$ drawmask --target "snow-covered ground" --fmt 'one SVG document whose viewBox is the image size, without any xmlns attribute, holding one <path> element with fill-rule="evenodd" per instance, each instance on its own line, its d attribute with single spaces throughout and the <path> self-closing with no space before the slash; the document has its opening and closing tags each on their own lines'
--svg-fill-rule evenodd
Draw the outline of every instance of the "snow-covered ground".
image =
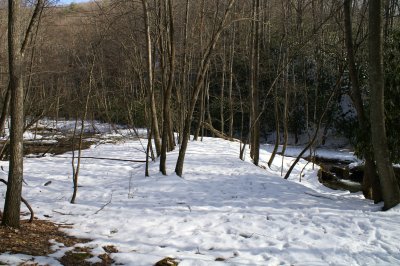
<svg viewBox="0 0 400 266">
<path fill-rule="evenodd" d="M 272 169 L 256 167 L 249 160 L 239 161 L 239 143 L 205 137 L 204 142 L 191 142 L 186 156 L 183 179 L 173 173 L 178 150 L 168 154 L 168 176 L 162 176 L 158 171 L 158 162 L 150 164 L 151 177 L 144 177 L 144 164 L 125 161 L 83 159 L 79 182 L 81 186 L 78 191 L 77 204 L 69 204 L 72 191 L 71 168 L 70 153 L 59 156 L 26 159 L 24 169 L 26 183 L 23 192 L 24 197 L 29 200 L 39 218 L 50 219 L 58 223 L 74 224 L 73 229 L 65 229 L 70 235 L 93 239 L 88 245 L 98 254 L 103 253 L 102 246 L 114 245 L 120 252 L 111 255 L 117 264 L 141 266 L 150 265 L 167 256 L 177 258 L 181 266 L 194 265 L 400 265 L 400 206 L 386 212 L 379 212 L 381 206 L 363 199 L 361 194 L 329 190 L 318 183 L 315 170 L 301 160 L 288 181 L 281 178 L 282 157 L 277 156 Z M 143 146 L 136 140 L 128 140 L 117 144 L 103 144 L 84 151 L 82 156 L 128 159 L 144 159 Z M 67 249 L 55 244 L 56 253 L 49 258 L 34 258 L 37 263 L 59 265 L 57 259 Z M 30 256 L 0 254 L 0 261 L 15 263 L 30 259 Z M 263 150 L 261 156 L 263 166 L 269 158 L 269 151 Z M 283 160 L 284 174 L 293 160 L 289 157 Z M 0 206 L 3 206 L 5 190 L 3 185 L 1 191 Z M 0 162 L 4 169 L 8 168 L 7 162 Z M 6 172 L 0 172 L 0 178 L 6 178 Z M 300 183 L 300 171 L 303 175 Z M 50 180 L 50 185 L 44 186 Z"/>
</svg>

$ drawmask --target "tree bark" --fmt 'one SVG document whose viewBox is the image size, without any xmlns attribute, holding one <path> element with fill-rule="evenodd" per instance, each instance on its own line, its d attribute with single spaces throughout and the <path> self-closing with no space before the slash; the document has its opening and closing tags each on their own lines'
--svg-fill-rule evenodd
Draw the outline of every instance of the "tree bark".
<svg viewBox="0 0 400 266">
<path fill-rule="evenodd" d="M 369 35 L 368 39 L 369 53 L 369 79 L 371 95 L 370 98 L 370 111 L 371 133 L 374 156 L 376 162 L 384 203 L 383 209 L 387 210 L 397 205 L 400 201 L 400 193 L 398 184 L 394 172 L 392 163 L 390 159 L 390 153 L 388 148 L 388 144 L 385 126 L 384 93 L 383 51 L 383 27 L 382 23 L 383 11 L 382 0 L 369 1 Z"/>
</svg>

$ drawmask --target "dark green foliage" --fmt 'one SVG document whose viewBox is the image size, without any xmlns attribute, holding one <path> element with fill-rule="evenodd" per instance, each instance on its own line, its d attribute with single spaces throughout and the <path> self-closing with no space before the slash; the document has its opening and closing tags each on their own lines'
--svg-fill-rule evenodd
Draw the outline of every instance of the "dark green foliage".
<svg viewBox="0 0 400 266">
<path fill-rule="evenodd" d="M 393 31 L 388 36 L 386 40 L 384 52 L 385 86 L 385 102 L 386 128 L 388 137 L 391 160 L 395 163 L 400 163 L 400 78 L 400 31 Z M 368 153 L 372 153 L 372 149 L 369 132 L 360 132 L 356 119 L 352 119 L 342 120 L 341 123 L 336 123 L 336 128 L 342 132 L 350 141 L 353 145 L 357 156 L 362 158 L 362 154 Z M 360 80 L 362 84 L 365 85 L 367 78 L 365 69 L 369 66 L 360 65 Z M 364 104 L 365 109 L 365 113 L 369 118 L 369 104 L 366 100 Z M 369 95 L 369 91 L 368 86 L 363 86 L 364 88 L 364 95 Z"/>
<path fill-rule="evenodd" d="M 389 36 L 386 42 L 384 63 L 385 65 L 385 100 L 386 122 L 389 145 L 392 161 L 396 163 L 400 163 L 400 31 L 396 30 Z"/>
</svg>

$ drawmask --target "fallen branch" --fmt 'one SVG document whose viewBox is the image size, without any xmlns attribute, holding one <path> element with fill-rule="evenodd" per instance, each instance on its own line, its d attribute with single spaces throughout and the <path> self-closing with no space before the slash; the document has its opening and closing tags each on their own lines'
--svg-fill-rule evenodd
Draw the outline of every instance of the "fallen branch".
<svg viewBox="0 0 400 266">
<path fill-rule="evenodd" d="M 313 193 L 303 192 L 307 195 L 309 195 L 314 197 L 328 199 L 333 201 L 336 199 L 332 199 L 332 198 L 321 195 L 311 194 Z"/>
<path fill-rule="evenodd" d="M 64 139 L 60 140 L 62 141 L 58 141 L 53 145 L 52 145 L 44 152 L 38 157 L 44 157 L 46 154 L 51 152 L 54 148 L 58 147 L 63 144 L 68 143 L 66 142 L 70 140 L 66 138 Z"/>
<path fill-rule="evenodd" d="M 239 140 L 234 138 L 230 137 L 214 128 L 213 126 L 205 122 L 202 122 L 202 126 L 209 130 L 218 137 L 226 140 L 239 142 Z"/>
<path fill-rule="evenodd" d="M 21 196 L 21 200 L 29 210 L 30 212 L 30 216 L 29 223 L 32 223 L 34 218 L 34 214 L 33 210 L 27 201 Z M 4 183 L 7 187 L 8 186 L 8 182 L 3 179 L 0 179 L 0 182 Z"/>
<path fill-rule="evenodd" d="M 112 200 L 112 195 L 113 195 L 111 192 L 110 200 L 106 203 L 98 210 L 93 214 L 97 214 L 101 211 L 108 205 L 110 204 Z"/>
<path fill-rule="evenodd" d="M 123 159 L 111 158 L 95 157 L 86 156 L 82 156 L 79 158 L 85 159 L 89 159 L 106 160 L 118 161 L 131 162 L 144 163 L 147 161 L 143 160 L 137 160 Z M 70 159 L 73 157 L 57 156 L 57 158 L 61 158 Z"/>
<path fill-rule="evenodd" d="M 64 213 L 59 211 L 53 210 L 52 211 L 61 215 L 74 215 L 70 213 Z"/>
</svg>

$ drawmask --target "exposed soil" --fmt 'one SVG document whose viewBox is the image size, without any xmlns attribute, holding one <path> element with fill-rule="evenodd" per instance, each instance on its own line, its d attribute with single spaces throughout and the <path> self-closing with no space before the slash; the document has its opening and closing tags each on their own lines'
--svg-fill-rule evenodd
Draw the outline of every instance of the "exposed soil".
<svg viewBox="0 0 400 266">
<path fill-rule="evenodd" d="M 22 221 L 20 229 L 15 229 L 8 227 L 0 226 L 0 253 L 8 252 L 12 254 L 23 254 L 35 256 L 47 256 L 54 252 L 51 248 L 50 240 L 54 240 L 58 243 L 62 243 L 67 247 L 72 247 L 77 244 L 84 244 L 89 242 L 89 239 L 81 239 L 69 236 L 59 229 L 70 227 L 66 225 L 57 224 L 46 220 L 39 220 L 35 219 L 33 223 L 30 223 L 26 220 Z M 91 249 L 86 247 L 76 247 L 72 250 L 65 253 L 63 257 L 59 259 L 60 263 L 67 266 L 80 265 L 87 265 L 106 266 L 110 265 L 114 262 L 110 257 L 110 253 L 115 253 L 119 251 L 113 246 L 108 246 L 103 248 L 105 253 L 100 255 L 99 258 L 102 262 L 94 263 L 87 262 L 86 259 L 93 257 L 91 253 Z M 37 264 L 28 264 L 32 266 Z"/>
<path fill-rule="evenodd" d="M 87 247 L 75 247 L 74 250 L 66 252 L 64 256 L 59 260 L 62 265 L 67 266 L 74 266 L 78 265 L 87 266 L 109 266 L 113 264 L 114 262 L 110 257 L 109 253 L 100 254 L 99 259 L 101 259 L 101 262 L 93 263 L 91 263 L 85 260 L 92 258 L 93 256 L 91 253 L 91 249 Z M 104 246 L 103 249 L 105 249 Z"/>
<path fill-rule="evenodd" d="M 178 262 L 173 258 L 167 257 L 155 263 L 154 266 L 177 266 L 178 264 Z"/>
</svg>

